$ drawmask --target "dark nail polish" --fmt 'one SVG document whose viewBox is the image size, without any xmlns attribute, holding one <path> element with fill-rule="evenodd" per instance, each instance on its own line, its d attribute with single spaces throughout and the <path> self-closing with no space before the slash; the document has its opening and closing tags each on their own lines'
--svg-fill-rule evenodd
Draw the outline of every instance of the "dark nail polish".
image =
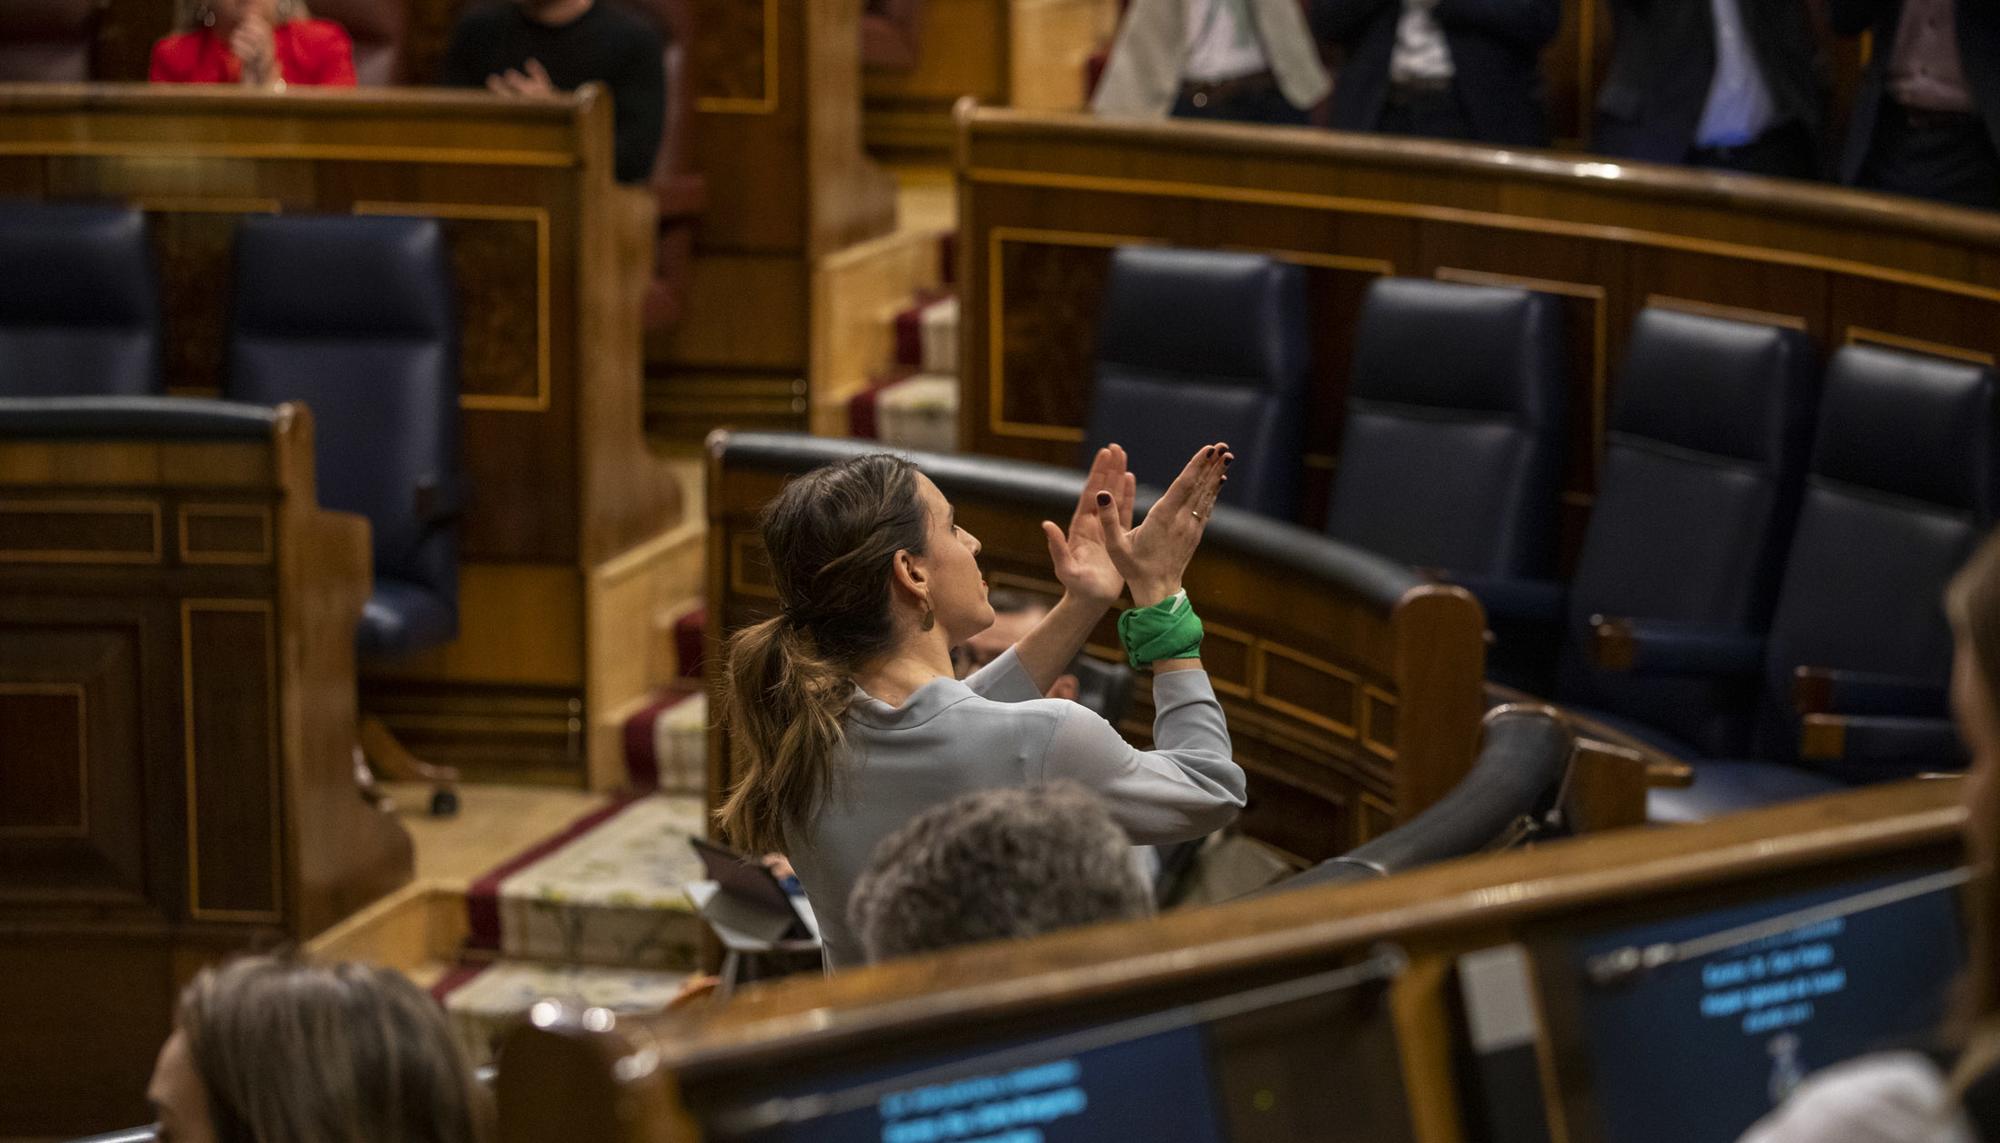
<svg viewBox="0 0 2000 1143">
<path fill-rule="evenodd" d="M 1231 455 L 1225 455 L 1223 462 L 1226 467 L 1233 462 L 1233 454 Z"/>
<path fill-rule="evenodd" d="M 1110 505 L 1112 499 L 1109 493 L 1100 490 L 1097 494 L 1097 504 L 1101 507 Z"/>
</svg>

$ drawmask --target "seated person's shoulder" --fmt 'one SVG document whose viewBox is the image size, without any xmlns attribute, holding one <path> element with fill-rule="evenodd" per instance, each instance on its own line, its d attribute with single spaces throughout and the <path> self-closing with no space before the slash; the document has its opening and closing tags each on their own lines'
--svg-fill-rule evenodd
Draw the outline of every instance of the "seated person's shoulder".
<svg viewBox="0 0 2000 1143">
<path fill-rule="evenodd" d="M 302 42 L 318 45 L 351 44 L 351 38 L 345 27 L 336 21 L 320 18 L 305 18 L 293 22 L 294 35 Z"/>
<path fill-rule="evenodd" d="M 618 42 L 625 45 L 635 57 L 654 57 L 661 51 L 665 37 L 661 26 L 654 20 L 621 0 L 597 0 L 592 9 L 598 14 L 603 26 L 614 34 Z"/>
<path fill-rule="evenodd" d="M 453 24 L 456 31 L 477 30 L 481 31 L 497 29 L 514 17 L 512 0 L 477 0 L 465 5 Z"/>
</svg>

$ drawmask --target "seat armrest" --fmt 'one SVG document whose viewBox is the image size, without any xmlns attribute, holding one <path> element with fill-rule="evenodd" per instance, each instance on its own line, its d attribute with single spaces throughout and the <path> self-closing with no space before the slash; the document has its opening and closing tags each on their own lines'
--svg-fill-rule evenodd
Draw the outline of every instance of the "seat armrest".
<svg viewBox="0 0 2000 1143">
<path fill-rule="evenodd" d="M 1593 664 L 1602 669 L 1638 675 L 1680 675 L 1713 676 L 1755 675 L 1762 667 L 1765 641 L 1761 636 L 1734 629 L 1673 621 L 1591 616 L 1590 623 L 1594 633 L 1592 652 Z"/>
<path fill-rule="evenodd" d="M 1556 623 L 1562 618 L 1565 588 L 1560 582 L 1520 577 L 1483 575 L 1420 567 L 1419 573 L 1432 580 L 1464 587 L 1479 599 L 1489 618 L 1514 621 Z"/>
<path fill-rule="evenodd" d="M 1909 776 L 1930 770 L 1964 768 L 1967 753 L 1949 719 L 1941 718 L 1808 714 L 1802 719 L 1799 749 L 1800 758 L 1824 764 L 1834 764 L 1855 780 Z"/>
<path fill-rule="evenodd" d="M 1794 702 L 1800 715 L 1821 714 L 1896 716 L 1918 718 L 1945 718 L 1949 716 L 1948 691 L 1944 683 L 1904 676 L 1800 666 L 1794 673 Z"/>
</svg>

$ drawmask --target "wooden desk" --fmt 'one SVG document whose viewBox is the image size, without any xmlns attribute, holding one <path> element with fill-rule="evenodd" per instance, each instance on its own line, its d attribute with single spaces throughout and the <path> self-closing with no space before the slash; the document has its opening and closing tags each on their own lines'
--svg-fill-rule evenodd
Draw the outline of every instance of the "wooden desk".
<svg viewBox="0 0 2000 1143">
<path fill-rule="evenodd" d="M 222 432 L 176 428 L 116 437 L 27 432 L 0 413 L 0 969 L 9 999 L 0 1037 L 0 1135 L 86 1134 L 148 1120 L 143 1088 L 179 987 L 198 967 L 231 951 L 308 937 L 411 878 L 411 844 L 398 822 L 364 803 L 354 782 L 354 630 L 370 588 L 367 522 L 315 504 L 311 418 L 301 406 Z"/>
<path fill-rule="evenodd" d="M 1074 463 L 1082 429 L 1096 323 L 1112 248 L 1128 243 L 1260 251 L 1307 267 L 1318 379 L 1308 418 L 1305 525 L 1320 526 L 1334 470 L 1353 331 L 1365 286 L 1383 274 L 1514 285 L 1556 294 L 1565 309 L 1572 391 L 1562 494 L 1568 549 L 1573 550 L 1592 499 L 1609 403 L 1631 322 L 1641 307 L 1660 306 L 1805 329 L 1825 352 L 1849 342 L 1874 343 L 1992 364 L 2000 348 L 2000 215 L 1816 185 L 1434 142 L 1293 129 L 1115 123 L 1088 118 L 973 108 L 960 109 L 963 400 L 959 436 L 967 450 L 1058 464 Z"/>
<path fill-rule="evenodd" d="M 1404 568 L 1343 545 L 1221 507 L 1184 579 L 1207 628 L 1202 657 L 1227 716 L 1236 758 L 1249 772 L 1249 805 L 1239 821 L 1252 836 L 1304 862 L 1335 856 L 1413 816 L 1452 788 L 1470 768 L 1480 737 L 1484 618 L 1476 601 L 1463 589 L 1426 583 Z M 711 710 L 721 710 L 722 636 L 776 612 L 776 599 L 756 517 L 790 475 L 873 448 L 872 443 L 799 436 L 718 433 L 711 439 L 708 493 L 710 637 Z M 1058 598 L 1039 521 L 1068 519 L 1081 488 L 1082 473 L 968 457 L 911 454 L 954 504 L 958 520 L 982 540 L 981 565 L 992 584 Z M 709 739 L 710 802 L 718 806 L 731 781 L 728 742 L 718 726 Z M 1149 741 L 1153 719 L 1149 679 L 1143 679 L 1122 729 L 1131 740 Z M 1121 656 L 1111 615 L 1090 641 L 1089 651 L 1108 660 Z"/>
<path fill-rule="evenodd" d="M 894 185 L 862 152 L 859 46 L 860 0 L 697 0 L 699 37 L 691 57 L 696 92 L 691 152 L 710 192 L 695 240 L 695 263 L 685 316 L 679 328 L 649 336 L 646 353 L 648 426 L 661 437 L 693 445 L 716 425 L 804 429 L 814 389 L 827 384 L 841 345 L 830 325 L 835 282 L 820 271 L 834 254 L 895 229 Z"/>
<path fill-rule="evenodd" d="M 869 147 L 932 162 L 946 161 L 953 142 L 951 108 L 958 98 L 970 95 L 986 105 L 1045 111 L 1077 111 L 1085 106 L 1086 63 L 1093 52 L 1108 43 L 1119 16 L 1118 0 L 924 0 L 918 19 L 922 36 L 913 68 L 868 70 L 864 76 L 864 128 Z"/>
<path fill-rule="evenodd" d="M 0 87 L 0 196 L 117 199 L 148 211 L 165 305 L 166 380 L 175 393 L 214 393 L 224 355 L 234 224 L 247 213 L 423 214 L 443 219 L 453 250 L 461 319 L 462 440 L 471 498 L 462 526 L 461 637 L 447 649 L 369 671 L 365 703 L 422 754 L 485 774 L 606 786 L 622 778 L 616 729 L 620 712 L 647 692 L 653 613 L 693 593 L 698 533 L 681 531 L 679 492 L 642 437 L 639 301 L 651 207 L 644 194 L 612 183 L 610 106 L 599 90 L 533 101 L 434 91 L 245 93 L 227 88 Z"/>
<path fill-rule="evenodd" d="M 1129 923 L 968 949 L 747 991 L 722 1007 L 641 1020 L 555 1018 L 517 1033 L 507 1046 L 497 1088 L 505 1143 L 697 1141 L 702 1115 L 721 1105 L 848 1067 L 893 1076 L 899 1062 L 990 1048 L 1066 1029 L 1152 1013 L 1351 965 L 1387 941 L 1400 948 L 1406 964 L 1387 987 L 1385 1004 L 1356 1017 L 1388 1023 L 1397 1049 L 1340 1062 L 1349 1079 L 1361 1071 L 1402 1088 L 1408 1107 L 1397 1128 L 1423 1143 L 1453 1143 L 1473 1137 L 1461 1101 L 1467 1093 L 1456 966 L 1462 954 L 1518 942 L 1527 951 L 1540 997 L 1529 1000 L 1544 1033 L 1532 1046 L 1553 1138 L 1596 1139 L 1585 1118 L 1592 1084 L 1578 1044 L 1550 1039 L 1573 939 L 1586 932 L 1715 907 L 1721 901 L 1769 900 L 1851 879 L 1956 867 L 1963 859 L 1956 782 L 1881 787 L 1674 829 L 1622 831 L 1526 851 L 1468 859 L 1370 883 L 1306 890 Z M 1330 1139 L 1376 1139 L 1373 1122 L 1328 1124 Z M 1396 1111 L 1369 1099 L 1367 1113 L 1391 1119 Z"/>
</svg>

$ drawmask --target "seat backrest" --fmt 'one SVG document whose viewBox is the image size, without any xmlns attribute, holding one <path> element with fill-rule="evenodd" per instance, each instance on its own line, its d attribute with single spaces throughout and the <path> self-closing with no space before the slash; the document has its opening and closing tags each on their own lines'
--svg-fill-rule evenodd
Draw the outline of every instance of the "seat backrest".
<svg viewBox="0 0 2000 1143">
<path fill-rule="evenodd" d="M 269 404 L 302 400 L 314 413 L 320 503 L 364 515 L 371 521 L 376 576 L 417 584 L 456 600 L 456 531 L 430 517 L 426 504 L 455 486 L 458 466 L 458 327 L 446 241 L 435 219 L 320 216 L 247 218 L 238 230 L 232 324 L 225 393 L 233 399 Z"/>
<path fill-rule="evenodd" d="M 1546 577 L 1553 566 L 1565 386 L 1560 310 L 1557 299 L 1523 290 L 1392 278 L 1372 283 L 1361 310 L 1333 495 L 1326 527 L 1328 535 L 1410 565 L 1489 576 Z"/>
<path fill-rule="evenodd" d="M 0 82 L 56 82 L 81 83 L 91 81 L 96 29 L 107 0 L 8 0 L 0 5 Z"/>
<path fill-rule="evenodd" d="M 1760 753 L 1777 759 L 1795 757 L 1798 719 L 1793 700 L 1793 671 L 1802 666 L 1887 674 L 1944 684 L 1949 676 L 1952 642 L 1940 597 L 1949 579 L 1993 524 L 1996 497 L 1995 374 L 1988 366 L 1852 344 L 1838 351 L 1828 368 L 1808 478 L 1774 613 L 1766 663 Z"/>
<path fill-rule="evenodd" d="M 1663 728 L 1713 756 L 1746 750 L 1748 723 L 1757 688 L 1679 679 L 1645 678 L 1596 670 L 1592 666 L 1593 615 L 1699 623 L 1744 632 L 1760 632 L 1768 622 L 1811 443 L 1818 372 L 1810 339 L 1802 331 L 1649 308 L 1635 320 L 1617 383 L 1595 501 L 1571 582 L 1559 698 L 1605 708 Z"/>
<path fill-rule="evenodd" d="M 145 215 L 134 209 L 110 206 L 0 202 L 0 278 L 0 396 L 144 396 L 162 391 L 159 301 Z"/>
<path fill-rule="evenodd" d="M 1166 486 L 1201 445 L 1226 440 L 1238 456 L 1219 502 L 1281 518 L 1294 515 L 1302 461 L 1304 406 L 1311 369 L 1303 269 L 1257 254 L 1128 246 L 1114 253 L 1100 323 L 1084 457 L 1106 443 L 1122 443 L 1142 481 Z"/>
<path fill-rule="evenodd" d="M 367 86 L 393 86 L 406 82 L 409 14 L 409 0 L 312 0 L 311 11 L 314 16 L 335 21 L 344 27 L 353 42 L 353 59 L 358 83 Z"/>
</svg>

